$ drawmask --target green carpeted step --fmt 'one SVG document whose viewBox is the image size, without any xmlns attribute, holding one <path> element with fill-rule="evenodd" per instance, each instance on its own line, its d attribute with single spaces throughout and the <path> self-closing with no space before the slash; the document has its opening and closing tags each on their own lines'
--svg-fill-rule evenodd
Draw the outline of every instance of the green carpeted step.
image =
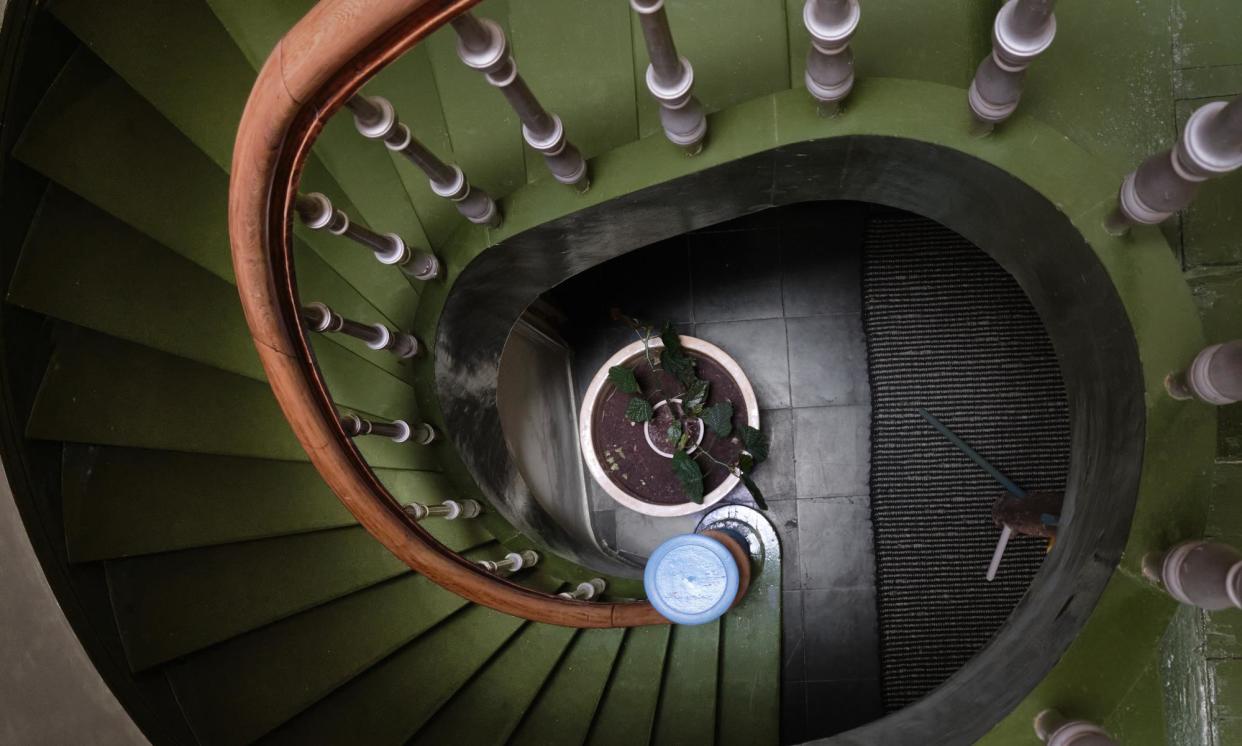
<svg viewBox="0 0 1242 746">
<path fill-rule="evenodd" d="M 66 539 L 71 562 L 83 562 L 230 543 L 353 525 L 355 521 L 310 463 L 68 444 L 63 451 L 62 486 Z M 455 493 L 446 478 L 437 472 L 405 470 L 377 470 L 378 475 L 401 501 L 438 503 Z"/>
<path fill-rule="evenodd" d="M 264 744 L 284 744 L 331 743 L 404 744 L 525 624 L 522 619 L 478 606 L 469 606 L 359 676 L 263 739 Z M 547 591 L 555 590 L 558 581 L 536 576 L 526 584 Z"/>
<path fill-rule="evenodd" d="M 393 155 L 379 143 L 365 139 L 355 131 L 351 116 L 346 112 L 330 120 L 315 145 L 315 152 L 332 175 L 354 202 L 358 211 L 354 215 L 384 232 L 397 232 L 416 245 L 427 246 L 429 232 L 420 218 L 425 215 L 434 223 L 450 219 L 452 225 L 460 224 L 460 219 L 449 215 L 454 209 L 431 193 L 426 178 L 411 165 Z M 205 0 L 254 68 L 259 69 L 277 41 L 313 7 L 315 0 L 295 0 L 279 3 L 257 3 L 246 0 Z M 416 56 L 409 61 L 401 60 L 366 86 L 367 93 L 387 95 L 403 89 L 420 90 L 420 94 L 391 96 L 402 119 L 433 147 L 441 145 L 436 135 L 442 128 L 435 96 L 435 85 L 428 71 L 420 69 Z M 439 225 L 440 240 L 447 236 L 446 225 Z"/>
<path fill-rule="evenodd" d="M 752 575 L 752 582 L 746 596 L 721 619 L 716 742 L 722 746 L 773 746 L 778 740 L 780 718 L 781 640 L 781 568 L 769 565 Z"/>
<path fill-rule="evenodd" d="M 110 561 L 106 567 L 115 616 L 131 667 L 136 671 L 178 657 L 410 571 L 408 567 L 358 525 L 297 535 Z M 434 521 L 426 526 L 447 547 L 463 552 L 491 540 L 480 524 L 472 521 Z"/>
<path fill-rule="evenodd" d="M 537 699 L 530 708 L 510 741 L 511 746 L 580 746 L 585 740 L 598 703 L 602 696 L 625 634 L 625 629 L 584 629 L 576 637 Z"/>
<path fill-rule="evenodd" d="M 519 723 L 523 714 L 535 698 L 578 630 L 554 625 L 529 623 L 459 691 L 452 698 L 410 742 L 412 746 L 437 746 L 463 740 L 473 746 L 503 746 Z"/>
<path fill-rule="evenodd" d="M 235 287 L 164 248 L 71 193 L 52 186 L 27 238 L 9 293 L 10 302 L 99 331 L 235 373 L 262 380 L 264 375 L 248 333 Z M 321 368 L 339 403 L 396 419 L 415 407 L 413 388 L 399 377 L 410 377 L 411 366 L 390 354 L 367 349 L 364 344 L 343 335 L 312 335 Z M 117 293 L 117 269 L 125 268 L 126 293 Z M 336 297 L 354 295 L 346 286 Z M 326 280 L 338 277 L 325 267 Z M 93 242 L 81 241 L 82 234 L 93 236 Z"/>
<path fill-rule="evenodd" d="M 670 634 L 670 625 L 658 625 L 628 629 L 622 647 L 585 743 L 591 746 L 641 746 L 650 743 L 653 725 L 660 696 L 660 686 Z"/>
<path fill-rule="evenodd" d="M 98 59 L 81 51 L 66 66 L 32 117 L 14 151 L 19 159 L 123 222 L 230 283 L 233 278 L 227 227 L 227 175 Z M 339 306 L 338 311 L 363 321 L 388 321 L 399 326 L 411 324 L 418 296 L 398 270 L 377 264 L 370 252 L 334 236 L 314 235 L 318 251 L 352 271 L 348 283 L 311 248 L 296 240 L 299 288 L 308 300 L 322 300 Z M 351 286 L 352 282 L 390 310 L 381 314 Z"/>
<path fill-rule="evenodd" d="M 422 634 L 468 603 L 464 599 L 411 572 L 386 582 L 209 648 L 165 667 L 186 717 L 202 743 L 217 745 L 248 743 L 272 730 Z M 473 558 L 494 557 L 503 550 L 495 545 L 466 553 Z"/>
<path fill-rule="evenodd" d="M 651 743 L 660 746 L 692 746 L 697 743 L 709 746 L 715 742 L 716 708 L 718 694 L 716 686 L 704 684 L 717 681 L 720 635 L 720 620 L 708 624 L 693 626 L 674 626 L 671 631 L 657 716 Z"/>
<path fill-rule="evenodd" d="M 254 71 L 233 44 L 203 0 L 128 0 L 124 3 L 100 3 L 89 0 L 55 0 L 48 5 L 51 13 L 134 87 L 222 169 L 228 169 L 238 121 L 254 78 Z"/>
<path fill-rule="evenodd" d="M 304 451 L 293 436 L 267 384 L 81 329 L 70 329 L 58 346 L 39 391 L 27 430 L 29 438 L 297 461 L 308 460 Z M 398 444 L 384 438 L 366 437 L 357 439 L 361 451 L 373 467 L 405 469 L 436 469 L 434 449 L 410 443 Z"/>
</svg>

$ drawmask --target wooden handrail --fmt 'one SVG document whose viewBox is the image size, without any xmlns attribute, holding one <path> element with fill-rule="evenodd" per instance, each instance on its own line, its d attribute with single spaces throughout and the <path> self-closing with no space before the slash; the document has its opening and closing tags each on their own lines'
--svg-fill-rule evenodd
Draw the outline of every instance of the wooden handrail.
<svg viewBox="0 0 1242 746">
<path fill-rule="evenodd" d="M 572 627 L 623 627 L 667 623 L 647 602 L 605 603 L 569 600 L 541 593 L 491 575 L 444 546 L 412 520 L 378 480 L 341 426 L 302 325 L 291 247 L 291 216 L 303 165 L 326 120 L 375 73 L 479 0 L 321 0 L 275 47 L 260 72 L 243 113 L 233 153 L 229 201 L 229 226 L 236 279 L 247 322 L 274 394 L 294 432 L 325 481 L 364 528 L 413 569 L 439 585 L 475 603 L 530 620 Z"/>
</svg>

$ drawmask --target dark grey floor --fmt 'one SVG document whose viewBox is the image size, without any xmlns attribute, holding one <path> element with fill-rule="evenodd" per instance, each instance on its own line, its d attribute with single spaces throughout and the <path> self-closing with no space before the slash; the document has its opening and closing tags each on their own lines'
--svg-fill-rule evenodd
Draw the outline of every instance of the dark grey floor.
<svg viewBox="0 0 1242 746">
<path fill-rule="evenodd" d="M 869 489 L 870 401 L 861 313 L 861 252 L 866 206 L 848 203 L 820 203 L 771 210 L 673 239 L 632 253 L 575 278 L 552 293 L 552 299 L 572 320 L 566 336 L 575 352 L 574 372 L 580 398 L 597 369 L 614 351 L 635 339 L 631 332 L 608 318 L 613 306 L 651 323 L 674 322 L 680 330 L 717 344 L 737 360 L 753 383 L 761 409 L 761 426 L 772 438 L 771 457 L 754 475 L 770 504 L 770 515 L 782 538 L 784 553 L 784 634 L 782 743 L 795 743 L 844 731 L 881 716 L 879 666 Z M 592 504 L 597 532 L 611 547 L 644 558 L 667 537 L 692 530 L 699 517 L 656 519 L 620 507 L 593 484 Z M 747 502 L 744 489 L 727 499 Z"/>
</svg>

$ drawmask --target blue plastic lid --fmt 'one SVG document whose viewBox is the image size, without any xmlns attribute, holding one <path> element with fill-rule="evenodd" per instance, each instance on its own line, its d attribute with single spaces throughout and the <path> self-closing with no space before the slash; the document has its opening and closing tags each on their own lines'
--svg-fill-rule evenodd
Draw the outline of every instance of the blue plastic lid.
<svg viewBox="0 0 1242 746">
<path fill-rule="evenodd" d="M 644 586 L 649 600 L 658 612 L 673 623 L 688 625 L 704 624 L 717 619 L 729 609 L 737 595 L 740 573 L 735 559 L 727 547 L 716 539 L 698 534 L 684 534 L 669 539 L 659 546 L 649 559 L 644 572 Z"/>
</svg>

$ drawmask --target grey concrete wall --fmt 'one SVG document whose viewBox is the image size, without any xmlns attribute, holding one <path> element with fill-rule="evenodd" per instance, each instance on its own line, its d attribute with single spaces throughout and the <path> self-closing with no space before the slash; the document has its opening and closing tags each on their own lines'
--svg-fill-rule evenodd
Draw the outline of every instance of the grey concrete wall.
<svg viewBox="0 0 1242 746">
<path fill-rule="evenodd" d="M 148 743 L 95 670 L 52 593 L 26 534 L 6 476 L 0 468 L 0 743 L 28 746 L 72 744 L 84 746 L 128 746 Z"/>
</svg>

